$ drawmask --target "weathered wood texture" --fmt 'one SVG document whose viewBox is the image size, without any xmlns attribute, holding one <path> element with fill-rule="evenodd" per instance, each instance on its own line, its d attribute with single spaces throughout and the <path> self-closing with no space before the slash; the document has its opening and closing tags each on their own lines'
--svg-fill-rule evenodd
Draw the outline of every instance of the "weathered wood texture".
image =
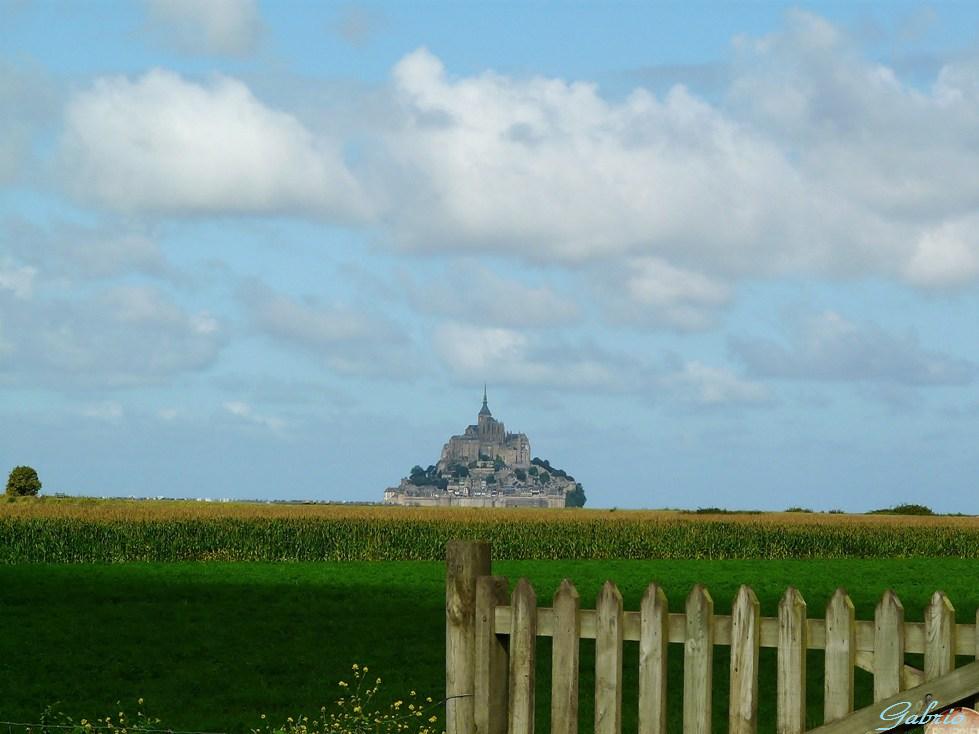
<svg viewBox="0 0 979 734">
<path fill-rule="evenodd" d="M 477 582 L 476 600 L 474 718 L 476 734 L 506 734 L 507 726 L 508 672 L 508 638 L 495 632 L 495 610 L 497 606 L 506 606 L 509 601 L 509 583 L 505 577 L 481 576 Z"/>
<path fill-rule="evenodd" d="M 488 543 L 452 540 L 446 546 L 446 734 L 472 734 L 475 728 L 474 711 L 475 655 L 475 612 L 477 578 L 491 574 L 490 547 Z"/>
<path fill-rule="evenodd" d="M 639 734 L 666 734 L 667 716 L 667 662 L 669 631 L 669 615 L 667 598 L 663 589 L 654 584 L 650 584 L 642 599 L 640 615 L 639 666 L 639 697 L 638 726 Z"/>
<path fill-rule="evenodd" d="M 904 607 L 893 591 L 887 590 L 875 608 L 875 635 L 873 668 L 874 678 L 874 700 L 879 702 L 899 692 L 904 686 Z"/>
<path fill-rule="evenodd" d="M 807 605 L 799 591 L 791 587 L 783 595 L 778 608 L 778 620 L 779 630 L 777 660 L 777 734 L 804 734 L 806 726 L 806 665 L 807 643 Z"/>
<path fill-rule="evenodd" d="M 623 604 L 621 594 L 614 583 L 607 581 L 603 586 L 597 599 L 598 627 L 596 640 L 595 701 L 595 734 L 621 734 L 621 726 L 623 659 Z"/>
<path fill-rule="evenodd" d="M 824 721 L 830 722 L 842 719 L 853 710 L 854 698 L 854 674 L 856 647 L 855 634 L 855 612 L 853 603 L 843 589 L 837 589 L 828 605 L 826 613 L 824 692 Z"/>
<path fill-rule="evenodd" d="M 758 689 L 758 671 L 760 644 L 760 605 L 755 593 L 748 587 L 742 584 L 732 606 L 731 653 L 730 664 L 729 734 L 754 734 L 757 730 Z"/>
<path fill-rule="evenodd" d="M 907 712 L 908 716 L 922 713 L 931 699 L 928 695 L 939 701 L 956 701 L 971 696 L 979 690 L 979 661 L 957 669 L 937 680 L 929 681 L 859 710 L 845 719 L 824 725 L 812 730 L 807 734 L 876 734 L 881 726 L 887 726 L 880 717 L 881 712 L 895 704 L 911 703 Z"/>
<path fill-rule="evenodd" d="M 698 584 L 689 594 L 686 603 L 686 635 L 684 655 L 683 734 L 710 734 L 712 725 L 713 651 L 714 644 L 713 601 L 706 588 Z"/>
<path fill-rule="evenodd" d="M 553 599 L 554 627 L 552 655 L 551 734 L 578 734 L 580 618 L 580 598 L 575 586 L 567 579 L 563 579 Z"/>
<path fill-rule="evenodd" d="M 537 619 L 536 594 L 526 578 L 520 578 L 512 596 L 512 605 L 514 612 L 514 625 L 510 643 L 509 695 L 508 730 L 509 734 L 533 734 L 535 720 L 534 716 Z"/>
<path fill-rule="evenodd" d="M 709 590 L 699 584 L 688 594 L 684 613 L 669 613 L 665 590 L 650 583 L 637 612 L 624 611 L 621 593 L 611 580 L 603 585 L 593 610 L 581 610 L 579 593 L 566 578 L 554 595 L 552 608 L 538 609 L 534 588 L 522 578 L 508 599 L 508 580 L 491 576 L 488 544 L 451 542 L 447 548 L 446 610 L 447 734 L 534 734 L 536 637 L 553 636 L 551 668 L 551 734 L 578 734 L 580 639 L 595 639 L 595 733 L 622 734 L 623 641 L 639 641 L 638 734 L 667 734 L 667 658 L 670 643 L 683 643 L 683 734 L 710 734 L 712 727 L 714 645 L 731 646 L 727 730 L 733 734 L 756 734 L 759 694 L 759 648 L 777 647 L 777 734 L 859 734 L 878 730 L 881 711 L 894 703 L 911 702 L 907 714 L 920 713 L 927 707 L 926 694 L 941 702 L 956 702 L 979 695 L 979 610 L 974 624 L 956 624 L 954 607 L 943 592 L 935 592 L 924 612 L 924 622 L 905 622 L 903 604 L 890 590 L 877 603 L 873 621 L 856 621 L 853 603 L 842 588 L 837 590 L 827 605 L 825 619 L 808 619 L 806 603 L 797 589 L 789 588 L 780 600 L 777 618 L 762 618 L 757 597 L 748 586 L 740 587 L 729 616 L 715 615 Z M 824 650 L 824 725 L 806 733 L 806 651 Z M 853 713 L 855 667 L 874 675 L 874 705 Z M 905 664 L 905 653 L 924 653 L 925 665 L 922 671 Z M 978 661 L 955 670 L 955 654 L 972 656 Z"/>
<path fill-rule="evenodd" d="M 925 629 L 926 643 L 924 669 L 925 681 L 931 681 L 953 670 L 955 666 L 955 610 L 947 596 L 943 592 L 935 591 L 925 613 Z"/>
</svg>

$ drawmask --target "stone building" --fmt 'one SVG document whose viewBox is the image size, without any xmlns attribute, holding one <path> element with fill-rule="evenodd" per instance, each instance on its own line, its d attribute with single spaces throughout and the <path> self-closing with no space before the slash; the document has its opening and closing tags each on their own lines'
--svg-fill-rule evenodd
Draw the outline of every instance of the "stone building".
<svg viewBox="0 0 979 734">
<path fill-rule="evenodd" d="M 453 465 L 460 463 L 466 465 L 473 461 L 502 459 L 505 464 L 514 468 L 527 469 L 530 465 L 531 454 L 529 440 L 524 433 L 507 433 L 503 422 L 496 420 L 488 407 L 486 389 L 484 385 L 483 402 L 475 425 L 469 425 L 462 434 L 452 436 L 444 446 L 438 465 L 438 469 L 444 471 Z"/>
<path fill-rule="evenodd" d="M 403 478 L 398 486 L 385 489 L 384 503 L 414 506 L 518 507 L 565 507 L 565 494 L 575 488 L 574 479 L 564 472 L 551 469 L 548 463 L 531 458 L 530 441 L 524 433 L 508 433 L 503 423 L 493 417 L 488 405 L 485 385 L 483 401 L 475 424 L 469 425 L 462 434 L 452 436 L 444 445 L 438 463 L 425 471 L 417 466 L 412 476 Z"/>
</svg>

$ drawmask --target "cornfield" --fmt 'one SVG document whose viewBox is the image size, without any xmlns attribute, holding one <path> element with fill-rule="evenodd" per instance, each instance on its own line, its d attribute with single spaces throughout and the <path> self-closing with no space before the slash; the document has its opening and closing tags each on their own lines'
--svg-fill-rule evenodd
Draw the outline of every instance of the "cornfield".
<svg viewBox="0 0 979 734">
<path fill-rule="evenodd" d="M 454 538 L 490 540 L 495 559 L 671 559 L 802 558 L 979 557 L 979 517 L 910 517 L 773 513 L 757 515 L 693 515 L 664 511 L 424 509 L 399 507 L 58 499 L 47 498 L 0 503 L 0 563 L 46 562 L 51 563 L 145 561 L 269 561 L 442 560 L 446 542 Z"/>
</svg>

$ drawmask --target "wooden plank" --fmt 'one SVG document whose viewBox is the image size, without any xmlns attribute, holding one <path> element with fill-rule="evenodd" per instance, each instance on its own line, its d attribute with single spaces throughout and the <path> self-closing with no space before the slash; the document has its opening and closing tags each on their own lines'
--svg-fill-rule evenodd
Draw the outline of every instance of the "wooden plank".
<svg viewBox="0 0 979 734">
<path fill-rule="evenodd" d="M 568 579 L 564 579 L 554 596 L 553 605 L 552 687 L 551 698 L 551 734 L 577 734 L 578 728 L 579 683 L 580 597 L 575 587 Z"/>
<path fill-rule="evenodd" d="M 812 730 L 807 734 L 877 734 L 880 728 L 894 724 L 893 720 L 882 719 L 882 713 L 889 715 L 898 711 L 906 711 L 907 716 L 922 714 L 931 700 L 946 702 L 958 701 L 979 692 L 979 661 L 961 667 L 938 679 L 929 681 L 864 708 L 842 720 L 827 724 Z M 888 713 L 888 708 L 894 706 L 894 710 Z"/>
<path fill-rule="evenodd" d="M 474 722 L 476 734 L 506 734 L 507 723 L 508 671 L 508 638 L 496 634 L 493 623 L 496 605 L 509 603 L 509 584 L 506 577 L 492 576 L 482 576 L 477 579 L 476 598 L 475 640 Z"/>
<path fill-rule="evenodd" d="M 475 679 L 475 615 L 477 577 L 490 575 L 491 558 L 489 543 L 454 540 L 446 545 L 446 734 L 471 734 L 475 728 L 473 695 Z"/>
<path fill-rule="evenodd" d="M 925 638 L 924 623 L 905 621 L 905 653 L 925 653 Z M 958 624 L 955 635 L 957 655 L 973 656 L 976 648 L 976 634 L 974 624 Z M 870 620 L 856 620 L 856 651 L 874 652 L 875 622 Z M 823 650 L 825 646 L 825 620 L 809 618 L 807 622 L 808 650 Z M 778 618 L 761 618 L 761 647 L 778 648 Z M 671 613 L 668 620 L 669 642 L 680 644 L 685 643 L 685 613 Z M 624 611 L 624 641 L 638 641 L 640 637 L 641 612 Z M 715 645 L 729 644 L 731 617 L 724 615 L 715 615 L 714 620 Z M 581 639 L 595 639 L 595 610 L 580 610 Z M 548 637 L 553 635 L 552 609 L 538 608 L 538 636 Z M 511 613 L 508 607 L 496 607 L 496 630 L 498 634 L 509 634 Z"/>
<path fill-rule="evenodd" d="M 698 584 L 691 591 L 686 601 L 686 634 L 684 655 L 683 726 L 684 734 L 710 734 L 712 718 L 713 627 L 713 601 L 706 588 Z"/>
<path fill-rule="evenodd" d="M 747 586 L 741 585 L 732 606 L 729 717 L 729 734 L 757 734 L 758 685 L 760 638 L 760 604 L 753 590 Z"/>
<path fill-rule="evenodd" d="M 508 734 L 533 734 L 534 730 L 535 671 L 536 655 L 537 618 L 536 597 L 534 590 L 526 578 L 521 578 L 513 592 L 511 603 L 513 610 L 513 629 L 510 639 Z"/>
<path fill-rule="evenodd" d="M 873 666 L 874 682 L 874 701 L 881 701 L 894 695 L 904 688 L 903 674 L 905 653 L 904 616 L 904 607 L 892 590 L 886 590 L 875 609 L 875 633 Z"/>
<path fill-rule="evenodd" d="M 853 603 L 841 587 L 834 594 L 827 608 L 826 617 L 826 633 L 824 687 L 824 721 L 828 723 L 841 719 L 853 711 L 854 698 L 855 636 L 854 617 L 855 613 Z"/>
<path fill-rule="evenodd" d="M 639 695 L 638 728 L 639 734 L 666 734 L 667 716 L 667 664 L 669 633 L 669 621 L 668 602 L 664 590 L 655 584 L 649 584 L 641 602 L 641 631 L 639 643 Z"/>
<path fill-rule="evenodd" d="M 926 643 L 924 667 L 925 680 L 929 681 L 939 677 L 953 670 L 955 666 L 955 610 L 947 596 L 943 592 L 935 591 L 925 612 L 925 631 Z"/>
<path fill-rule="evenodd" d="M 806 729 L 806 662 L 807 640 L 807 604 L 798 589 L 789 587 L 783 595 L 778 608 L 778 618 L 779 630 L 777 660 L 777 734 L 803 734 Z"/>
<path fill-rule="evenodd" d="M 597 618 L 597 630 L 595 660 L 595 734 L 621 734 L 623 658 L 623 603 L 621 594 L 615 584 L 607 580 L 600 591 L 596 604 Z"/>
</svg>

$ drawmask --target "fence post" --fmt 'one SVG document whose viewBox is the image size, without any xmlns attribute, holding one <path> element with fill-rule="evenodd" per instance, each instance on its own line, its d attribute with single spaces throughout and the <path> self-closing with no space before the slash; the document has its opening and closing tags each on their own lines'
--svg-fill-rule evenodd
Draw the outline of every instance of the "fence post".
<svg viewBox="0 0 979 734">
<path fill-rule="evenodd" d="M 843 718 L 853 711 L 854 701 L 854 674 L 856 646 L 855 631 L 856 627 L 854 605 L 844 590 L 840 587 L 834 594 L 827 608 L 825 634 L 824 711 L 824 723 L 830 723 Z"/>
<path fill-rule="evenodd" d="M 595 723 L 594 728 L 595 734 L 621 734 L 622 685 L 623 671 L 623 630 L 624 620 L 622 596 L 615 584 L 610 581 L 606 581 L 599 594 L 596 605 L 596 622 Z"/>
<path fill-rule="evenodd" d="M 704 586 L 697 583 L 686 599 L 686 633 L 684 661 L 683 716 L 683 730 L 685 734 L 710 734 L 712 726 L 713 649 L 714 645 L 713 616 L 713 601 L 708 591 Z"/>
<path fill-rule="evenodd" d="M 475 619 L 476 581 L 479 576 L 488 576 L 491 572 L 491 556 L 489 543 L 458 540 L 452 540 L 446 546 L 446 734 L 473 734 L 475 730 L 473 701 L 475 668 Z"/>
<path fill-rule="evenodd" d="M 568 579 L 564 578 L 553 598 L 553 619 L 551 721 L 551 734 L 577 734 L 578 729 L 580 634 L 580 597 L 575 587 Z"/>
<path fill-rule="evenodd" d="M 929 681 L 948 673 L 955 668 L 955 635 L 956 631 L 955 610 L 947 596 L 943 592 L 935 591 L 925 612 L 925 630 L 926 644 L 924 666 L 925 680 Z"/>
<path fill-rule="evenodd" d="M 874 701 L 878 702 L 891 697 L 904 689 L 903 677 L 905 653 L 904 608 L 897 596 L 891 590 L 887 590 L 876 607 L 875 614 L 874 671 Z"/>
<path fill-rule="evenodd" d="M 509 659 L 509 638 L 495 633 L 495 614 L 497 606 L 507 606 L 509 602 L 509 583 L 507 577 L 493 576 L 480 576 L 477 581 L 475 632 L 476 636 L 475 651 L 474 714 L 476 734 L 506 734 L 507 725 L 508 675 Z"/>
<path fill-rule="evenodd" d="M 732 606 L 731 654 L 730 663 L 729 734 L 755 734 L 757 727 L 759 656 L 761 627 L 759 602 L 751 587 L 742 584 Z"/>
<path fill-rule="evenodd" d="M 535 686 L 537 619 L 537 605 L 535 591 L 526 578 L 520 578 L 511 596 L 512 623 L 510 639 L 510 649 L 508 734 L 533 734 L 535 722 Z"/>
<path fill-rule="evenodd" d="M 649 584 L 641 602 L 639 657 L 639 709 L 638 714 L 640 734 L 667 734 L 667 662 L 669 635 L 669 614 L 668 603 L 664 590 L 655 584 Z"/>
<path fill-rule="evenodd" d="M 793 587 L 789 587 L 783 595 L 778 606 L 777 699 L 777 734 L 803 734 L 806 730 L 806 683 L 808 638 L 807 623 L 807 605 L 801 593 Z"/>
</svg>

